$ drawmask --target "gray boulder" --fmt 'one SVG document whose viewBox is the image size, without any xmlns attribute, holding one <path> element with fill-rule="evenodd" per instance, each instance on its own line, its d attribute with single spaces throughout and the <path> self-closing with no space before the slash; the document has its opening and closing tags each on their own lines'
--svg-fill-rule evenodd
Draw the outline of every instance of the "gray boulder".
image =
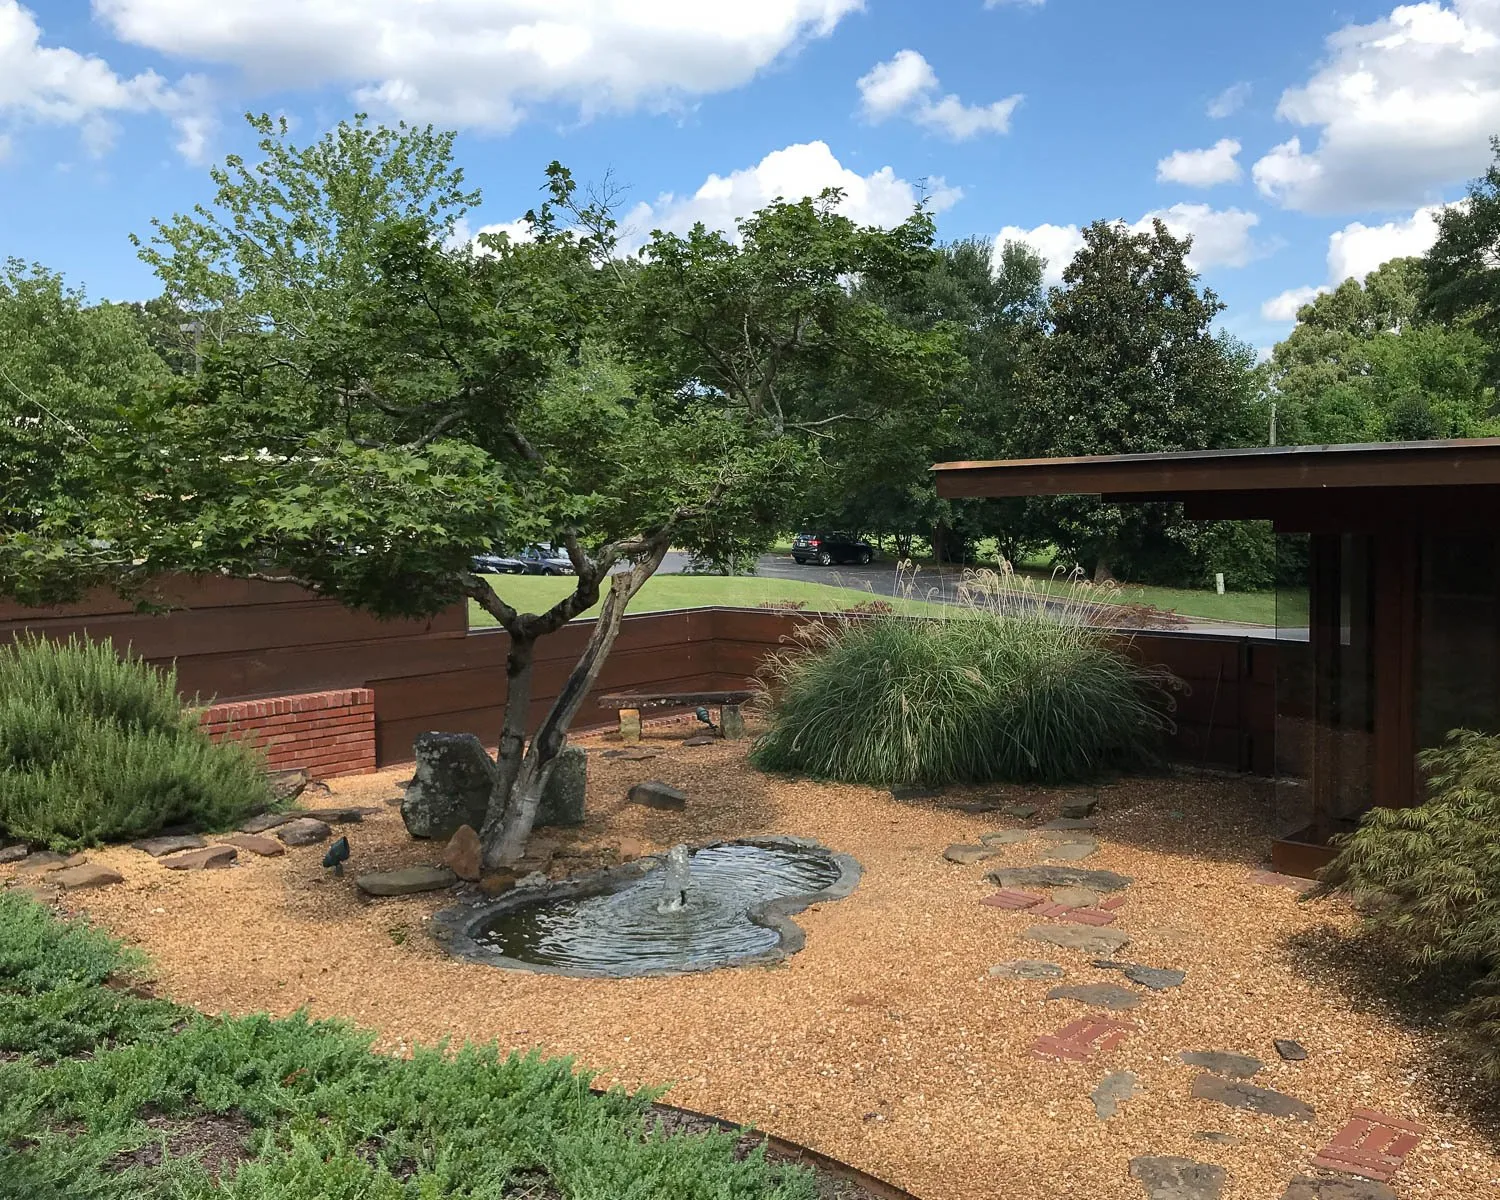
<svg viewBox="0 0 1500 1200">
<path fill-rule="evenodd" d="M 631 802 L 658 809 L 679 810 L 686 808 L 687 794 L 659 780 L 651 780 L 636 785 L 629 790 L 628 797 Z"/>
<path fill-rule="evenodd" d="M 355 880 L 356 887 L 367 895 L 378 896 L 400 896 L 438 890 L 452 886 L 457 882 L 457 876 L 447 867 L 419 866 L 400 870 L 362 875 Z"/>
<path fill-rule="evenodd" d="M 1220 1166 L 1202 1163 L 1176 1156 L 1143 1156 L 1130 1160 L 1130 1175 L 1140 1182 L 1149 1200 L 1219 1200 L 1227 1181 L 1227 1172 Z"/>
<path fill-rule="evenodd" d="M 555 760 L 541 799 L 535 823 L 535 827 L 576 826 L 584 824 L 587 783 L 587 753 L 580 747 L 566 745 Z"/>
<path fill-rule="evenodd" d="M 495 776 L 495 765 L 478 738 L 471 734 L 428 732 L 417 736 L 414 745 L 415 772 L 401 803 L 402 818 L 412 837 L 448 839 L 464 824 L 479 829 L 483 827 Z"/>
<path fill-rule="evenodd" d="M 160 836 L 143 839 L 131 843 L 132 847 L 145 852 L 153 857 L 158 858 L 184 850 L 203 849 L 208 843 L 201 837 L 193 834 Z"/>
<path fill-rule="evenodd" d="M 1095 892 L 1108 893 L 1124 890 L 1134 881 L 1130 878 L 1113 872 L 1058 865 L 1038 865 L 1024 867 L 998 868 L 987 873 L 985 879 L 1001 887 L 1029 888 L 1076 887 L 1087 888 Z"/>
</svg>

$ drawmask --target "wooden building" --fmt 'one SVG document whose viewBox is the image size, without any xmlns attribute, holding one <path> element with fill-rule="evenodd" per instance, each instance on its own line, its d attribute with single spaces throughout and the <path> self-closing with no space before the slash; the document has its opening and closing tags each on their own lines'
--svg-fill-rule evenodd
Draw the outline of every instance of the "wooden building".
<svg viewBox="0 0 1500 1200">
<path fill-rule="evenodd" d="M 1116 503 L 1179 502 L 1190 519 L 1268 519 L 1281 540 L 1306 534 L 1306 589 L 1290 588 L 1278 600 L 1276 761 L 1278 776 L 1305 794 L 1305 824 L 1276 843 L 1272 858 L 1280 869 L 1302 874 L 1328 860 L 1328 836 L 1353 828 L 1367 808 L 1410 806 L 1424 797 L 1415 755 L 1459 726 L 1500 733 L 1500 439 L 1299 447 L 941 464 L 934 468 L 941 497 L 1098 496 Z M 1286 653 L 1304 641 L 1306 653 Z"/>
</svg>

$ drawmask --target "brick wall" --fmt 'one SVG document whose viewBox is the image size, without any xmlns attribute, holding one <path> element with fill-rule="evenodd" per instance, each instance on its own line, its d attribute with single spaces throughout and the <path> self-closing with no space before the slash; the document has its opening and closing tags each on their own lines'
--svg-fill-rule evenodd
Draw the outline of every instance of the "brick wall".
<svg viewBox="0 0 1500 1200">
<path fill-rule="evenodd" d="M 320 778 L 374 771 L 376 764 L 374 692 L 367 688 L 350 688 L 219 704 L 204 710 L 202 725 L 215 738 L 232 735 L 247 738 L 265 749 L 270 767 L 278 769 L 301 767 Z"/>
</svg>

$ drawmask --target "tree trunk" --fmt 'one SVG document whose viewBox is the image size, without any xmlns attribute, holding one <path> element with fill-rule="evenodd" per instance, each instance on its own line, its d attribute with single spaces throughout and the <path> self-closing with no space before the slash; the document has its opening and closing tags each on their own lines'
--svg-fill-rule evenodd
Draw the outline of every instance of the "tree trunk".
<svg viewBox="0 0 1500 1200">
<path fill-rule="evenodd" d="M 628 603 L 661 564 L 668 542 L 664 539 L 630 570 L 611 576 L 610 586 L 586 648 L 532 740 L 504 803 L 494 794 L 482 837 L 484 865 L 489 868 L 512 865 L 522 859 L 552 766 L 563 747 L 569 727 L 594 684 L 617 637 Z M 507 724 L 512 714 L 507 704 Z"/>
<path fill-rule="evenodd" d="M 536 639 L 512 630 L 509 634 L 511 643 L 507 658 L 507 695 L 504 722 L 499 742 L 495 782 L 491 792 L 484 825 L 480 832 L 483 846 L 499 842 L 507 806 L 521 772 L 526 748 L 526 734 L 530 704 Z"/>
<path fill-rule="evenodd" d="M 914 535 L 908 532 L 894 535 L 897 561 L 907 561 L 911 559 Z"/>
</svg>

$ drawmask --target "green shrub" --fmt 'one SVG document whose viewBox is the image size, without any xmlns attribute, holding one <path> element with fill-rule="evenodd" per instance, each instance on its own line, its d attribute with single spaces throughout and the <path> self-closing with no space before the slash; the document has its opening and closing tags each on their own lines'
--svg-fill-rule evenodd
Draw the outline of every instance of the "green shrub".
<svg viewBox="0 0 1500 1200">
<path fill-rule="evenodd" d="M 752 761 L 761 769 L 807 773 L 816 777 L 881 785 L 1003 781 L 1057 783 L 1087 779 L 1103 770 L 1150 762 L 1159 739 L 1170 727 L 1169 674 L 1134 663 L 1114 636 L 1091 626 L 1097 607 L 1080 584 L 1066 600 L 1047 599 L 1013 576 L 985 572 L 967 577 L 962 603 L 944 620 L 889 614 L 803 626 L 804 647 L 775 656 L 762 674 L 771 726 L 752 749 Z"/>
<path fill-rule="evenodd" d="M 60 850 L 144 836 L 171 824 L 187 824 L 210 829 L 233 824 L 272 800 L 260 757 L 244 744 L 214 744 L 199 727 L 198 714 L 178 698 L 175 671 L 160 671 L 136 659 L 118 656 L 108 644 L 72 640 L 62 644 L 33 639 L 0 647 L 0 832 Z"/>
<path fill-rule="evenodd" d="M 1371 810 L 1357 831 L 1342 840 L 1340 853 L 1324 870 L 1314 895 L 1347 894 L 1366 913 L 1366 929 L 1413 969 L 1433 969 L 1462 976 L 1468 984 L 1468 1000 L 1454 1013 L 1454 1026 L 1466 1052 L 1489 1079 L 1500 1082 L 1500 737 L 1457 729 L 1442 746 L 1422 753 L 1418 761 L 1429 777 L 1429 800 L 1415 808 Z"/>
</svg>

